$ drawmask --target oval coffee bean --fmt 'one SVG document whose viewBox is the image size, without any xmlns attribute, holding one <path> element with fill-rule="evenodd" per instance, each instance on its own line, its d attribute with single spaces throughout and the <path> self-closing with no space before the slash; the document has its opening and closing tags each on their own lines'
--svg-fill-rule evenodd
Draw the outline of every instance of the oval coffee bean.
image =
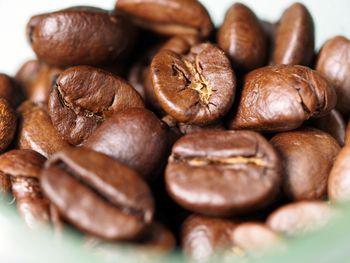
<svg viewBox="0 0 350 263">
<path fill-rule="evenodd" d="M 17 118 L 14 111 L 7 101 L 7 100 L 1 97 L 0 98 L 0 152 L 4 151 L 10 144 L 14 138 L 17 126 Z"/>
<path fill-rule="evenodd" d="M 151 112 L 145 109 L 139 108 L 134 108 L 115 114 L 104 122 L 89 138 L 83 145 L 98 152 L 106 154 L 137 171 L 143 178 L 150 179 L 156 175 L 159 170 L 163 168 L 163 164 L 167 157 L 168 147 L 168 130 L 166 125 L 162 122 Z"/>
<path fill-rule="evenodd" d="M 332 109 L 330 113 L 322 117 L 315 119 L 311 119 L 309 123 L 309 125 L 316 128 L 328 133 L 328 134 L 332 135 L 332 137 L 336 139 L 340 146 L 344 145 L 346 129 L 346 125 L 343 117 L 336 109 Z"/>
<path fill-rule="evenodd" d="M 343 202 L 350 201 L 350 149 L 349 145 L 345 145 L 340 152 L 335 161 L 329 176 L 328 187 L 328 194 L 330 199 L 335 202 Z"/>
<path fill-rule="evenodd" d="M 168 50 L 161 51 L 152 59 L 151 69 L 152 79 L 155 93 L 160 104 L 166 112 L 180 122 L 195 124 L 208 124 L 214 122 L 224 116 L 230 108 L 233 102 L 235 93 L 236 85 L 235 75 L 231 68 L 230 63 L 223 51 L 211 44 L 200 44 L 191 48 L 191 51 L 186 55 L 178 54 Z"/>
<path fill-rule="evenodd" d="M 328 177 L 334 161 L 340 149 L 338 144 L 335 139 L 328 134 L 319 130 L 309 129 L 302 129 L 302 130 L 280 133 L 272 138 L 271 143 L 279 153 L 283 160 L 284 164 L 284 172 L 282 186 L 284 192 L 290 200 L 308 200 L 323 199 L 327 193 L 327 189 Z"/>
<path fill-rule="evenodd" d="M 152 195 L 147 185 L 134 171 L 118 162 L 105 155 L 83 148 L 66 148 L 66 149 L 53 155 L 49 160 L 45 168 L 41 174 L 41 186 L 46 196 L 58 210 L 61 216 L 80 229 L 103 239 L 117 240 L 134 239 L 142 232 L 146 225 L 152 221 L 154 209 L 154 204 Z"/>
<path fill-rule="evenodd" d="M 36 152 L 31 150 L 12 150 L 1 155 L 0 156 L 0 172 L 10 177 L 12 188 L 12 193 L 16 201 L 17 208 L 27 225 L 32 228 L 36 228 L 50 221 L 49 201 L 43 196 L 39 183 L 39 175 L 46 159 L 43 156 Z"/>
<path fill-rule="evenodd" d="M 349 74 L 350 70 L 350 62 L 348 58 L 350 54 L 350 40 L 342 36 L 338 36 L 329 40 L 324 44 L 319 53 L 316 65 L 316 69 L 324 75 L 327 79 L 331 81 L 334 86 L 338 96 L 337 109 L 339 109 L 344 115 L 349 116 L 350 114 L 350 78 Z"/>
<path fill-rule="evenodd" d="M 336 94 L 331 84 L 317 72 L 306 67 L 300 66 L 277 65 L 257 69 L 251 72 L 245 78 L 244 85 L 237 112 L 229 124 L 229 129 L 251 129 L 262 132 L 272 132 L 292 130 L 301 126 L 304 121 L 312 117 L 320 117 L 329 113 L 336 106 Z"/>
<path fill-rule="evenodd" d="M 186 256 L 195 261 L 196 262 L 205 262 L 212 257 L 221 253 L 229 252 L 232 257 L 236 254 L 241 255 L 241 250 L 235 247 L 233 240 L 233 235 L 232 235 L 237 224 L 229 220 L 226 220 L 215 218 L 192 215 L 185 220 L 182 226 L 181 237 L 182 248 Z"/>
<path fill-rule="evenodd" d="M 327 224 L 334 214 L 334 211 L 327 203 L 319 201 L 301 201 L 299 202 L 291 203 L 283 206 L 271 213 L 266 222 L 269 227 L 276 232 L 290 236 L 298 235 L 315 231 Z"/>
<path fill-rule="evenodd" d="M 53 126 L 50 118 L 44 105 L 40 104 L 36 104 L 30 101 L 26 101 L 18 108 L 18 112 L 20 121 L 19 123 L 18 138 L 17 145 L 19 149 L 30 149 L 35 151 L 41 154 L 46 157 L 48 157 L 52 154 L 68 146 L 68 144 L 61 139 L 56 131 Z"/>
<path fill-rule="evenodd" d="M 303 65 L 310 66 L 314 55 L 315 41 L 314 23 L 311 15 L 305 6 L 300 3 L 295 3 L 285 10 L 278 24 L 274 46 L 273 60 L 273 64 Z"/>
<path fill-rule="evenodd" d="M 52 65 L 61 66 L 86 65 L 97 65 L 104 64 L 118 60 L 124 57 L 130 50 L 133 45 L 135 37 L 135 29 L 125 16 L 118 13 L 110 13 L 101 9 L 90 7 L 75 7 L 54 12 L 40 15 L 32 17 L 27 25 L 27 32 L 30 43 L 34 51 L 40 60 Z"/>
<path fill-rule="evenodd" d="M 0 97 L 1 97 L 6 100 L 10 105 L 14 106 L 18 103 L 21 98 L 20 97 L 20 93 L 13 79 L 7 75 L 5 74 L 0 73 Z"/>
<path fill-rule="evenodd" d="M 202 37 L 205 38 L 209 37 L 214 28 L 213 24 L 207 11 L 203 5 L 198 0 L 169 0 L 165 1 L 153 0 L 118 0 L 116 6 L 116 10 L 120 10 L 133 18 L 134 23 L 140 26 L 160 34 L 168 35 L 197 34 Z"/>
<path fill-rule="evenodd" d="M 49 112 L 53 125 L 57 131 L 66 141 L 73 145 L 79 145 L 84 142 L 97 127 L 107 119 L 114 114 L 129 108 L 140 107 L 144 107 L 144 104 L 139 94 L 124 80 L 104 70 L 86 66 L 78 66 L 67 69 L 61 73 L 56 82 L 56 86 L 51 92 L 48 106 Z"/>
<path fill-rule="evenodd" d="M 272 201 L 276 196 L 280 183 L 280 161 L 274 149 L 262 136 L 257 133 L 249 131 L 205 131 L 187 135 L 178 140 L 173 147 L 165 173 L 166 186 L 169 193 L 174 200 L 186 209 L 207 215 L 226 216 L 257 210 Z"/>
<path fill-rule="evenodd" d="M 219 47 L 223 49 L 230 59 L 235 69 L 239 69 L 244 72 L 249 71 L 262 66 L 265 62 L 267 52 L 266 39 L 260 22 L 254 13 L 246 6 L 236 2 L 227 12 L 223 24 L 218 33 L 217 40 Z"/>
</svg>

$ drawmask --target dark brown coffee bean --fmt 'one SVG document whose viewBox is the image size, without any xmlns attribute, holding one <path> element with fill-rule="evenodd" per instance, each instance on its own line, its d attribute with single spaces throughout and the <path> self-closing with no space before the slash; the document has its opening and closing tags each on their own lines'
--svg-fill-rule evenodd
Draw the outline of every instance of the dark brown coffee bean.
<svg viewBox="0 0 350 263">
<path fill-rule="evenodd" d="M 350 148 L 347 143 L 340 152 L 335 161 L 329 176 L 328 185 L 328 194 L 330 199 L 335 202 L 343 202 L 350 201 Z"/>
<path fill-rule="evenodd" d="M 30 149 L 36 151 L 46 157 L 48 157 L 52 154 L 68 146 L 68 144 L 61 139 L 51 123 L 51 120 L 44 105 L 40 104 L 36 104 L 30 101 L 26 101 L 18 108 L 19 120 L 19 125 L 17 146 L 21 149 Z"/>
<path fill-rule="evenodd" d="M 306 67 L 300 66 L 276 65 L 258 69 L 251 72 L 246 76 L 242 93 L 237 112 L 233 119 L 229 123 L 229 129 L 251 129 L 263 132 L 274 132 L 291 130 L 300 127 L 305 120 L 314 117 L 320 117 L 328 114 L 336 106 L 336 94 L 331 84 L 321 75 L 317 72 Z"/>
<path fill-rule="evenodd" d="M 16 75 L 16 79 L 26 94 L 27 99 L 36 103 L 41 103 L 39 102 L 47 103 L 51 91 L 54 86 L 57 77 L 63 70 L 57 67 L 50 66 L 42 62 L 35 60 L 30 60 L 23 65 L 19 70 Z"/>
<path fill-rule="evenodd" d="M 201 44 L 193 47 L 189 53 L 184 56 L 168 50 L 164 50 L 158 53 L 154 58 L 151 65 L 151 72 L 155 93 L 160 104 L 165 111 L 180 122 L 205 125 L 214 122 L 224 116 L 230 108 L 233 102 L 236 86 L 235 76 L 231 68 L 229 61 L 222 51 L 213 45 L 209 44 Z"/>
<path fill-rule="evenodd" d="M 15 106 L 16 106 L 20 99 L 20 93 L 13 79 L 7 75 L 5 74 L 1 74 L 0 72 L 0 97 L 4 98 L 10 105 Z"/>
<path fill-rule="evenodd" d="M 257 133 L 249 131 L 202 131 L 204 132 L 186 135 L 178 140 L 173 147 L 168 163 L 165 174 L 166 186 L 169 193 L 174 200 L 186 209 L 208 215 L 227 216 L 259 209 L 273 200 L 276 196 L 280 182 L 280 161 L 273 147 L 261 136 Z"/>
<path fill-rule="evenodd" d="M 319 229 L 329 222 L 334 213 L 332 209 L 327 203 L 319 201 L 302 201 L 288 204 L 279 208 L 270 215 L 267 220 L 267 225 L 273 230 L 279 233 L 284 234 L 289 236 L 293 236 L 315 231 Z"/>
<path fill-rule="evenodd" d="M 219 47 L 223 49 L 230 59 L 235 69 L 238 69 L 244 72 L 249 71 L 262 66 L 265 62 L 267 53 L 267 44 L 265 35 L 259 20 L 253 12 L 246 6 L 236 2 L 227 12 L 223 24 L 219 30 L 217 39 Z"/>
<path fill-rule="evenodd" d="M 127 167 L 105 155 L 83 148 L 66 148 L 66 149 L 52 156 L 49 160 L 46 167 L 41 174 L 41 185 L 44 192 L 47 197 L 54 205 L 58 209 L 61 216 L 83 231 L 104 239 L 118 240 L 133 239 L 137 237 L 147 225 L 152 221 L 154 208 L 153 199 L 149 188 L 135 172 Z"/>
<path fill-rule="evenodd" d="M 27 225 L 33 229 L 49 222 L 50 218 L 49 205 L 48 200 L 43 195 L 39 183 L 39 173 L 43 166 L 46 159 L 43 156 L 36 152 L 31 150 L 13 150 L 0 155 L 0 171 L 11 179 L 12 193 L 16 201 L 17 208 L 20 214 L 24 219 Z"/>
<path fill-rule="evenodd" d="M 330 111 L 330 113 L 322 117 L 315 119 L 311 119 L 309 123 L 309 125 L 316 128 L 328 133 L 334 137 L 336 139 L 340 146 L 344 145 L 346 126 L 343 116 L 335 109 L 334 109 Z"/>
<path fill-rule="evenodd" d="M 14 138 L 17 126 L 17 119 L 14 111 L 7 101 L 7 100 L 1 97 L 0 98 L 0 152 L 4 151 L 10 144 Z"/>
<path fill-rule="evenodd" d="M 315 41 L 314 23 L 310 13 L 304 5 L 300 3 L 295 3 L 285 10 L 278 24 L 278 26 L 274 45 L 273 64 L 301 65 L 310 66 L 314 55 Z"/>
<path fill-rule="evenodd" d="M 56 85 L 50 96 L 48 108 L 53 125 L 63 138 L 71 144 L 76 145 L 83 143 L 98 126 L 115 113 L 131 108 L 144 107 L 142 99 L 136 91 L 124 80 L 104 70 L 86 66 L 76 66 L 68 69 L 62 72 L 57 80 Z"/>
<path fill-rule="evenodd" d="M 239 257 L 242 256 L 240 249 L 235 247 L 233 240 L 233 233 L 237 224 L 228 220 L 192 215 L 186 219 L 182 226 L 181 237 L 182 248 L 186 256 L 197 262 L 206 262 L 213 256 L 222 254 L 226 251 L 230 251 L 230 256 L 234 258 L 235 254 Z"/>
<path fill-rule="evenodd" d="M 118 0 L 115 8 L 124 12 L 131 16 L 136 24 L 140 26 L 160 34 L 168 35 L 195 34 L 207 39 L 213 30 L 213 24 L 207 11 L 203 5 L 197 0 L 169 0 L 165 2 L 157 0 Z"/>
<path fill-rule="evenodd" d="M 101 9 L 89 7 L 75 7 L 32 17 L 27 26 L 27 32 L 30 43 L 34 51 L 40 60 L 44 61 L 49 64 L 59 66 L 88 65 L 97 65 L 104 64 L 121 59 L 131 50 L 135 37 L 135 28 L 126 17 L 118 13 L 110 13 Z"/>
<path fill-rule="evenodd" d="M 339 109 L 344 115 L 349 116 L 350 114 L 350 78 L 349 74 L 350 68 L 350 62 L 348 58 L 350 54 L 350 41 L 346 38 L 342 36 L 337 36 L 327 41 L 322 48 L 319 53 L 316 65 L 316 70 L 320 71 L 327 79 L 331 81 L 334 86 L 338 96 L 337 109 Z"/>
<path fill-rule="evenodd" d="M 271 143 L 278 151 L 284 163 L 284 171 L 282 187 L 285 194 L 292 200 L 308 200 L 323 199 L 327 192 L 327 187 L 328 177 L 334 161 L 340 149 L 338 144 L 335 139 L 325 132 L 313 129 L 301 129 L 303 130 L 286 132 L 278 134 L 272 138 Z"/>
<path fill-rule="evenodd" d="M 155 176 L 160 169 L 162 169 L 163 164 L 167 157 L 168 145 L 168 135 L 167 126 L 162 122 L 151 112 L 145 109 L 139 108 L 133 108 L 116 114 L 104 122 L 89 138 L 84 145 L 86 147 L 102 153 L 106 154 L 136 170 L 143 178 L 150 179 Z"/>
</svg>

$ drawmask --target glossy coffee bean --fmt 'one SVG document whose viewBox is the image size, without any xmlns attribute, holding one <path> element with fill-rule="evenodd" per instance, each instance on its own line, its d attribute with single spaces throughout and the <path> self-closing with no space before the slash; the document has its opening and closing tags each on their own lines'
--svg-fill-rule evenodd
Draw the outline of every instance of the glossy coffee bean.
<svg viewBox="0 0 350 263">
<path fill-rule="evenodd" d="M 12 78 L 5 74 L 0 73 L 0 97 L 4 98 L 11 106 L 16 106 L 17 104 L 20 100 L 21 95 L 15 82 Z"/>
<path fill-rule="evenodd" d="M 301 201 L 299 202 L 291 203 L 283 206 L 279 208 L 270 215 L 267 220 L 267 225 L 273 230 L 279 233 L 284 234 L 290 236 L 294 236 L 307 233 L 312 232 L 319 229 L 329 222 L 333 215 L 334 215 L 334 211 L 327 203 L 319 201 Z"/>
<path fill-rule="evenodd" d="M 106 154 L 137 171 L 143 178 L 150 179 L 155 176 L 162 167 L 164 162 L 167 157 L 168 145 L 168 139 L 167 126 L 162 122 L 151 112 L 145 109 L 139 108 L 134 108 L 115 114 L 104 122 L 89 138 L 84 144 L 84 146 L 94 150 Z"/>
<path fill-rule="evenodd" d="M 1 97 L 0 98 L 0 152 L 3 152 L 9 146 L 13 139 L 14 138 L 17 126 L 17 118 L 14 111 L 11 106 L 7 101 L 7 100 Z"/>
<path fill-rule="evenodd" d="M 350 201 L 350 149 L 349 145 L 345 145 L 340 152 L 335 161 L 329 176 L 328 187 L 328 194 L 330 199 L 335 202 L 343 202 Z"/>
<path fill-rule="evenodd" d="M 1 155 L 0 156 L 0 171 L 9 177 L 11 181 L 12 193 L 16 201 L 17 209 L 27 225 L 32 228 L 36 228 L 44 224 L 49 223 L 50 219 L 49 204 L 47 199 L 43 195 L 39 183 L 39 175 L 46 159 L 43 156 L 36 152 L 31 150 L 12 150 Z"/>
<path fill-rule="evenodd" d="M 27 33 L 29 41 L 35 53 L 40 60 L 52 65 L 61 66 L 86 65 L 96 65 L 105 64 L 114 61 L 119 60 L 129 53 L 135 39 L 135 28 L 126 17 L 118 13 L 111 13 L 101 9 L 90 7 L 74 7 L 50 13 L 44 14 L 32 17 L 27 25 Z"/>
<path fill-rule="evenodd" d="M 226 251 L 231 251 L 230 256 L 234 257 L 235 253 L 242 251 L 236 248 L 233 241 L 233 233 L 237 224 L 229 220 L 192 215 L 186 219 L 182 226 L 181 235 L 181 240 L 182 248 L 186 256 L 195 261 L 196 262 L 204 262 L 208 260 L 212 257 Z"/>
<path fill-rule="evenodd" d="M 308 126 L 314 127 L 330 134 L 334 138 L 335 138 L 340 146 L 344 145 L 346 129 L 346 125 L 343 116 L 336 109 L 332 109 L 330 113 L 322 117 L 315 119 L 311 119 L 309 123 L 308 122 Z"/>
<path fill-rule="evenodd" d="M 48 107 L 49 112 L 53 125 L 57 131 L 66 141 L 73 145 L 78 145 L 84 142 L 98 126 L 115 113 L 131 108 L 144 107 L 142 99 L 136 91 L 124 80 L 104 70 L 86 66 L 76 66 L 63 71 L 57 79 L 55 88 L 51 91 Z"/>
<path fill-rule="evenodd" d="M 310 66 L 314 55 L 315 41 L 315 34 L 314 23 L 310 13 L 304 5 L 300 3 L 295 3 L 285 10 L 278 24 L 274 46 L 273 60 L 273 64 L 301 65 Z"/>
<path fill-rule="evenodd" d="M 214 122 L 224 116 L 230 108 L 233 102 L 236 86 L 236 82 L 234 73 L 231 68 L 229 61 L 223 51 L 211 44 L 200 44 L 191 48 L 191 50 L 187 55 L 183 55 L 167 50 L 160 51 L 152 60 L 151 69 L 152 79 L 155 93 L 160 104 L 166 112 L 180 122 L 205 125 Z"/>
<path fill-rule="evenodd" d="M 163 35 L 176 35 L 187 34 L 198 35 L 207 39 L 213 30 L 213 24 L 207 11 L 199 1 L 195 0 L 170 0 L 166 1 L 152 0 L 118 0 L 116 6 L 116 10 L 120 10 L 125 13 L 131 16 L 133 20 L 137 25 Z"/>
<path fill-rule="evenodd" d="M 262 132 L 272 132 L 292 130 L 301 126 L 303 122 L 313 117 L 320 117 L 326 115 L 335 107 L 337 97 L 332 85 L 321 75 L 317 72 L 306 67 L 300 66 L 277 65 L 257 69 L 251 72 L 245 77 L 244 85 L 239 104 L 236 114 L 229 123 L 229 129 L 250 129 Z"/>
<path fill-rule="evenodd" d="M 349 74 L 350 70 L 350 63 L 348 59 L 347 59 L 350 53 L 350 40 L 342 36 L 337 36 L 331 39 L 330 39 L 324 44 L 319 53 L 316 65 L 316 69 L 324 75 L 327 79 L 331 81 L 334 86 L 338 96 L 337 109 L 339 109 L 344 115 L 349 116 L 350 114 L 350 78 Z"/>
<path fill-rule="evenodd" d="M 47 157 L 69 145 L 63 141 L 53 126 L 49 115 L 46 108 L 43 104 L 36 104 L 30 101 L 26 101 L 18 108 L 19 122 L 19 126 L 17 138 L 17 147 L 20 149 L 30 149 L 35 151 L 41 154 L 46 157 Z"/>
<path fill-rule="evenodd" d="M 41 62 L 37 60 L 31 60 L 22 65 L 16 75 L 16 80 L 20 85 L 23 89 L 26 95 L 27 99 L 33 102 L 38 103 L 47 103 L 51 91 L 55 84 L 56 79 L 63 69 L 56 67 L 50 66 L 45 63 Z"/>
<path fill-rule="evenodd" d="M 154 209 L 153 199 L 150 191 L 147 185 L 134 171 L 118 162 L 105 155 L 83 148 L 66 148 L 66 149 L 53 155 L 49 160 L 45 168 L 41 174 L 41 186 L 46 196 L 57 208 L 61 216 L 81 230 L 104 239 L 117 240 L 134 239 L 142 232 L 146 225 L 152 221 Z"/>
<path fill-rule="evenodd" d="M 217 41 L 219 46 L 223 49 L 230 59 L 235 69 L 238 69 L 244 72 L 249 71 L 262 66 L 265 62 L 267 53 L 267 44 L 265 35 L 259 20 L 253 12 L 246 6 L 236 2 L 227 12 L 223 24 L 218 32 Z"/>
<path fill-rule="evenodd" d="M 301 130 L 280 133 L 272 138 L 271 143 L 282 157 L 284 164 L 284 171 L 282 187 L 285 194 L 292 200 L 311 200 L 322 199 L 326 196 L 327 190 L 328 177 L 334 161 L 340 149 L 339 145 L 333 137 L 326 133 L 315 129 L 303 129 Z"/>
<path fill-rule="evenodd" d="M 262 136 L 257 133 L 249 131 L 205 131 L 186 135 L 178 140 L 173 147 L 171 156 L 169 158 L 165 174 L 166 187 L 171 197 L 179 204 L 189 210 L 208 215 L 227 216 L 257 210 L 272 201 L 276 196 L 280 183 L 280 161 L 274 149 Z"/>
</svg>

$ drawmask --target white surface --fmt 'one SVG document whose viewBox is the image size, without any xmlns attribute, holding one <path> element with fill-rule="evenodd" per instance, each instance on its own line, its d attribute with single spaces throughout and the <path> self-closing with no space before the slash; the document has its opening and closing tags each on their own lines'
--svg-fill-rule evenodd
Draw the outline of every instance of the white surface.
<svg viewBox="0 0 350 263">
<path fill-rule="evenodd" d="M 14 74 L 21 64 L 34 56 L 25 38 L 25 26 L 31 15 L 76 5 L 90 5 L 110 9 L 114 7 L 115 0 L 0 0 L 0 32 L 1 36 L 0 49 L 0 72 Z M 316 39 L 318 47 L 327 39 L 335 35 L 340 34 L 350 37 L 350 0 L 305 0 L 301 2 L 306 4 L 314 18 L 316 26 Z M 294 2 L 293 0 L 243 0 L 239 2 L 247 4 L 260 18 L 275 21 L 280 17 L 284 9 Z M 209 11 L 213 19 L 217 25 L 222 22 L 225 12 L 230 5 L 236 1 L 230 0 L 203 0 Z"/>
</svg>

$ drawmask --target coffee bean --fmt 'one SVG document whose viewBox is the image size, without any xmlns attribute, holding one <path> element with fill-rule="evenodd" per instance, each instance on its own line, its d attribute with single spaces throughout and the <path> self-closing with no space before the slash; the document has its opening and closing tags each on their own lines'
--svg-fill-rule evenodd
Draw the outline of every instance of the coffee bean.
<svg viewBox="0 0 350 263">
<path fill-rule="evenodd" d="M 133 239 L 137 237 L 142 231 L 152 220 L 154 209 L 153 199 L 149 188 L 135 172 L 127 167 L 105 155 L 83 148 L 67 148 L 62 151 L 57 153 L 50 158 L 45 168 L 41 174 L 41 186 L 46 196 L 57 208 L 61 216 L 83 231 L 104 239 L 118 240 Z"/>
<path fill-rule="evenodd" d="M 42 104 L 36 104 L 30 101 L 26 101 L 18 108 L 19 120 L 19 127 L 18 132 L 17 145 L 19 149 L 30 149 L 36 151 L 46 157 L 48 157 L 54 153 L 68 146 L 59 136 L 52 124 L 50 117 L 47 112 L 46 107 Z"/>
<path fill-rule="evenodd" d="M 329 176 L 328 187 L 328 194 L 330 199 L 335 202 L 344 202 L 350 200 L 350 180 L 349 176 L 350 166 L 350 149 L 349 145 L 345 145 L 340 152 L 335 161 Z"/>
<path fill-rule="evenodd" d="M 154 0 L 118 0 L 116 6 L 116 10 L 120 10 L 125 13 L 131 16 L 133 20 L 133 22 L 142 27 L 163 35 L 171 35 L 194 34 L 206 38 L 213 32 L 213 24 L 207 11 L 199 1 L 195 0 L 191 1 L 185 0 L 169 0 L 165 2 Z"/>
<path fill-rule="evenodd" d="M 154 58 L 151 65 L 151 72 L 155 93 L 160 104 L 166 112 L 180 122 L 205 125 L 214 122 L 225 115 L 233 103 L 236 85 L 235 76 L 231 68 L 227 58 L 222 51 L 213 45 L 209 44 L 202 44 L 192 47 L 190 52 L 185 56 L 168 50 L 164 50 L 158 53 Z"/>
<path fill-rule="evenodd" d="M 9 104 L 6 99 L 0 97 L 0 152 L 3 152 L 9 146 L 13 139 L 15 135 L 17 124 L 17 119 L 15 113 L 12 108 Z"/>
<path fill-rule="evenodd" d="M 249 73 L 244 80 L 244 85 L 236 115 L 229 122 L 229 129 L 251 129 L 262 132 L 274 132 L 291 130 L 300 127 L 305 120 L 314 117 L 320 117 L 328 114 L 336 106 L 336 94 L 330 82 L 329 82 L 317 72 L 306 67 L 300 66 L 277 65 L 257 69 Z"/>
<path fill-rule="evenodd" d="M 311 66 L 312 60 L 314 55 L 315 41 L 314 23 L 311 15 L 305 6 L 300 3 L 295 3 L 285 10 L 278 24 L 274 46 L 273 61 L 274 64 L 300 65 Z"/>
<path fill-rule="evenodd" d="M 334 109 L 330 111 L 330 113 L 322 117 L 315 119 L 311 119 L 309 123 L 309 125 L 316 128 L 328 133 L 334 137 L 336 139 L 340 146 L 344 145 L 346 126 L 343 116 L 335 109 Z"/>
<path fill-rule="evenodd" d="M 337 36 L 330 39 L 324 44 L 319 53 L 316 65 L 316 69 L 324 75 L 333 84 L 338 96 L 337 108 L 345 115 L 349 117 L 350 113 L 350 78 L 348 73 L 350 69 L 350 63 L 347 58 L 350 53 L 350 40 L 342 36 Z"/>
<path fill-rule="evenodd" d="M 56 82 L 56 86 L 51 93 L 48 106 L 50 116 L 53 124 L 56 129 L 65 140 L 71 144 L 76 145 L 83 143 L 98 126 L 115 113 L 122 111 L 129 108 L 140 107 L 144 107 L 143 101 L 137 92 L 124 80 L 106 71 L 91 67 L 83 66 L 76 66 L 68 69 L 61 73 Z"/>
<path fill-rule="evenodd" d="M 13 78 L 12 78 L 5 74 L 0 73 L 0 97 L 4 98 L 11 106 L 15 106 L 19 103 L 22 98 L 21 93 L 18 88 Z"/>
<path fill-rule="evenodd" d="M 39 173 L 46 159 L 43 156 L 36 152 L 31 150 L 12 150 L 1 155 L 0 156 L 0 169 L 1 173 L 8 176 L 11 179 L 12 193 L 16 201 L 17 208 L 27 225 L 32 228 L 36 228 L 42 225 L 49 223 L 50 219 L 49 204 L 47 199 L 43 195 L 39 183 Z"/>
<path fill-rule="evenodd" d="M 324 202 L 318 201 L 301 201 L 289 204 L 288 204 L 279 208 L 270 215 L 267 220 L 267 225 L 273 230 L 282 234 L 290 236 L 294 236 L 315 231 L 326 225 L 334 214 L 334 212 L 330 206 Z"/>
<path fill-rule="evenodd" d="M 173 147 L 168 163 L 165 174 L 166 186 L 171 197 L 179 204 L 185 208 L 205 215 L 227 216 L 257 210 L 272 201 L 276 196 L 280 182 L 280 161 L 273 147 L 261 136 L 255 132 L 245 131 L 205 131 L 187 135 L 178 140 Z"/>
<path fill-rule="evenodd" d="M 227 12 L 223 24 L 218 33 L 217 40 L 218 44 L 226 53 L 230 59 L 235 69 L 238 69 L 244 72 L 263 66 L 265 62 L 267 53 L 267 44 L 265 35 L 259 20 L 253 12 L 246 6 L 236 2 Z"/>
<path fill-rule="evenodd" d="M 282 186 L 285 194 L 292 200 L 309 200 L 322 199 L 326 196 L 328 177 L 334 161 L 340 149 L 339 145 L 333 137 L 326 133 L 315 129 L 302 129 L 302 130 L 280 133 L 272 138 L 271 143 L 277 150 L 284 162 L 284 173 Z"/>
<path fill-rule="evenodd" d="M 61 66 L 86 65 L 97 65 L 109 63 L 123 58 L 131 51 L 135 38 L 135 28 L 126 17 L 117 12 L 111 13 L 101 9 L 89 7 L 74 7 L 50 13 L 44 14 L 32 17 L 28 23 L 27 28 L 27 32 L 30 43 L 34 51 L 40 60 L 52 65 Z"/>
<path fill-rule="evenodd" d="M 134 108 L 115 114 L 104 122 L 89 138 L 84 145 L 86 147 L 102 153 L 106 154 L 136 170 L 143 178 L 149 179 L 154 178 L 157 173 L 162 169 L 164 161 L 167 158 L 168 142 L 167 126 L 159 120 L 153 113 L 145 109 L 139 108 Z"/>
</svg>

